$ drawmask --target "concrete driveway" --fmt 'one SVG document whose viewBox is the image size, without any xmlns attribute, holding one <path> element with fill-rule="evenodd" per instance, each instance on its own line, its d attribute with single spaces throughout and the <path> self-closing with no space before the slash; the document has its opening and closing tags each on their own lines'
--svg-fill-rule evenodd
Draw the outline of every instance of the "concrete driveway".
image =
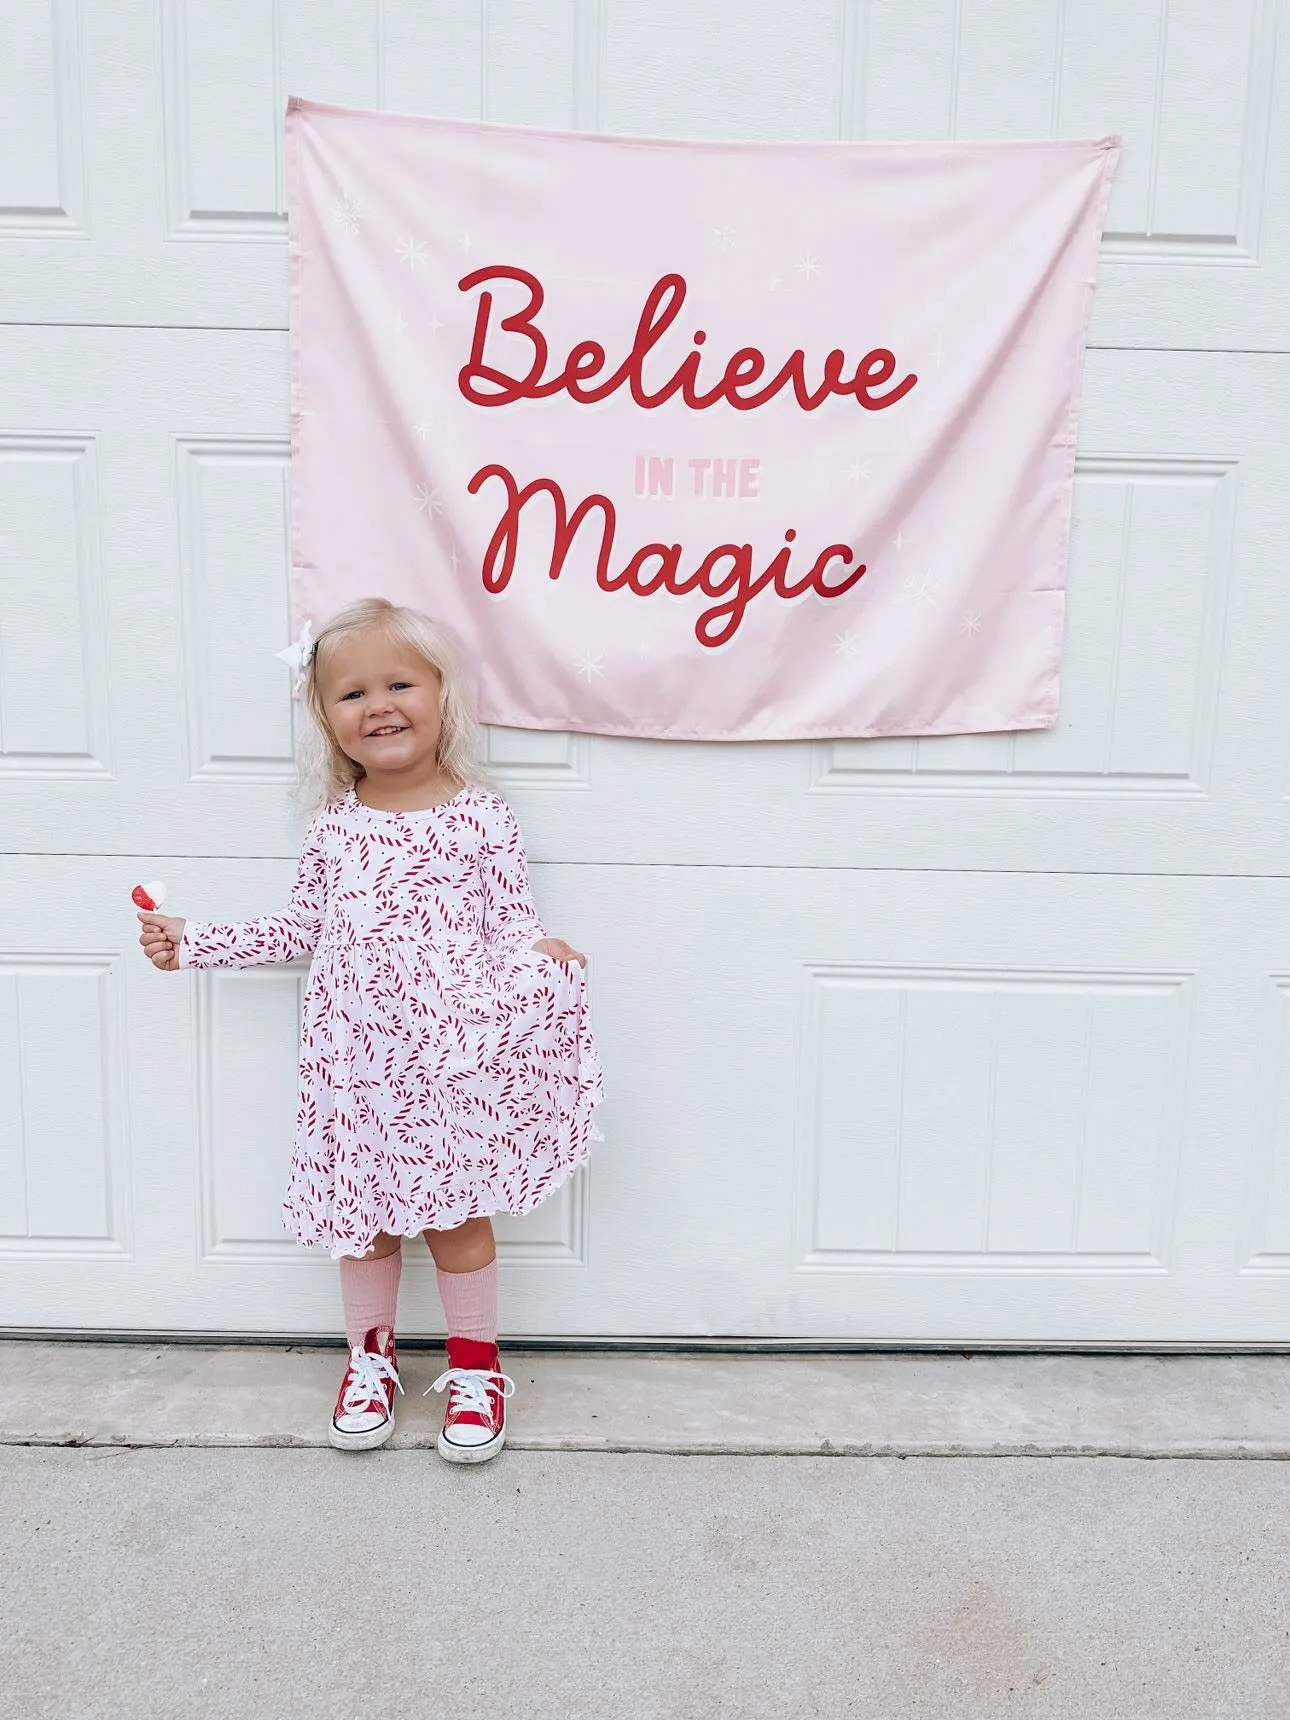
<svg viewBox="0 0 1290 1720">
<path fill-rule="evenodd" d="M 290 1403 L 261 1389 L 242 1444 L 199 1437 L 198 1404 L 167 1393 L 167 1374 L 244 1367 L 260 1384 L 258 1353 L 157 1351 L 136 1378 L 153 1392 L 152 1445 L 126 1441 L 133 1385 L 111 1397 L 94 1366 L 121 1380 L 131 1360 L 119 1347 L 0 1346 L 10 1405 L 23 1398 L 27 1424 L 0 1426 L 0 1712 L 9 1720 L 224 1720 L 482 1715 L 492 1720 L 834 1720 L 971 1720 L 1021 1715 L 1041 1720 L 1286 1720 L 1290 1701 L 1290 1464 L 1277 1460 L 1288 1366 L 1284 1361 L 1005 1358 L 1002 1369 L 939 1358 L 658 1358 L 652 1398 L 631 1399 L 630 1379 L 649 1379 L 648 1358 L 512 1357 L 529 1386 L 528 1440 L 559 1434 L 555 1382 L 579 1368 L 599 1381 L 580 1410 L 589 1439 L 595 1402 L 620 1404 L 614 1449 L 578 1447 L 570 1395 L 562 1446 L 511 1450 L 478 1471 L 444 1466 L 418 1437 L 420 1409 L 409 1416 L 403 1447 L 362 1456 L 263 1441 L 292 1436 Z M 1119 1402 L 1121 1440 L 1203 1450 L 1205 1456 L 804 1456 L 805 1428 L 840 1450 L 857 1430 L 909 1439 L 921 1392 L 938 1441 L 954 1429 L 1016 1450 L 1014 1413 L 1031 1359 L 1028 1432 L 1111 1435 Z M 791 1435 L 781 1417 L 797 1402 L 797 1450 L 752 1456 L 737 1440 Z M 631 1449 L 631 1401 L 674 1448 Z M 409 1384 L 429 1383 L 437 1357 L 405 1361 Z M 1133 1399 L 1155 1369 L 1157 1422 Z M 716 1372 L 730 1400 L 726 1420 L 707 1380 Z M 87 1409 L 78 1430 L 65 1421 L 79 1389 Z M 53 1419 L 30 1425 L 42 1401 Z"/>
</svg>

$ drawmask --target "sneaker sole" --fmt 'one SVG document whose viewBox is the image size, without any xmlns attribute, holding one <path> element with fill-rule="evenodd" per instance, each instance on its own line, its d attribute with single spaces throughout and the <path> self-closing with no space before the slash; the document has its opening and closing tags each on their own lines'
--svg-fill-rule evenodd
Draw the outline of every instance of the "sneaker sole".
<svg viewBox="0 0 1290 1720">
<path fill-rule="evenodd" d="M 391 1417 L 386 1423 L 369 1430 L 354 1432 L 349 1432 L 339 1429 L 332 1423 L 329 1428 L 329 1442 L 332 1447 L 341 1450 L 371 1450 L 383 1445 L 391 1436 L 394 1430 L 394 1421 Z"/>
<path fill-rule="evenodd" d="M 438 1453 L 448 1462 L 462 1464 L 478 1464 L 490 1460 L 500 1452 L 506 1440 L 504 1427 L 493 1439 L 482 1445 L 468 1446 L 458 1445 L 447 1441 L 441 1431 L 437 1441 Z"/>
</svg>

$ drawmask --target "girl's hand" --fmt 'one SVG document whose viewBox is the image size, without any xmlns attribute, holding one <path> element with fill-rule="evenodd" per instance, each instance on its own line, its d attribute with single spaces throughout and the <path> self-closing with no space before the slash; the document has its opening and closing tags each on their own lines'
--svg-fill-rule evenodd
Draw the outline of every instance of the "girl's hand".
<svg viewBox="0 0 1290 1720">
<path fill-rule="evenodd" d="M 179 970 L 179 947 L 186 922 L 182 917 L 166 916 L 156 912 L 140 911 L 137 916 L 142 927 L 139 941 L 148 959 L 161 971 L 175 971 Z"/>
<path fill-rule="evenodd" d="M 575 961 L 584 969 L 588 963 L 585 954 L 576 950 L 564 940 L 555 938 L 546 938 L 535 943 L 532 948 L 554 960 L 562 962 Z"/>
</svg>

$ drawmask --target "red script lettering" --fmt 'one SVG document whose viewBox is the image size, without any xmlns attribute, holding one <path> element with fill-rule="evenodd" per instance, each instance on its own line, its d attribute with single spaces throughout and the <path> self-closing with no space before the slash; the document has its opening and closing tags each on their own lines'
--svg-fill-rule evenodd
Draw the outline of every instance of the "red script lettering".
<svg viewBox="0 0 1290 1720">
<path fill-rule="evenodd" d="M 521 511 L 534 496 L 545 493 L 553 503 L 554 521 L 548 576 L 558 580 L 578 532 L 594 511 L 599 510 L 601 535 L 596 555 L 596 584 L 605 592 L 625 590 L 646 598 L 662 590 L 678 596 L 697 592 L 716 601 L 700 613 L 694 628 L 699 643 L 713 649 L 733 640 L 753 599 L 766 590 L 789 602 L 810 592 L 827 599 L 839 597 L 856 585 L 867 569 L 863 563 L 828 584 L 825 575 L 834 560 L 849 568 L 855 556 L 848 545 L 834 543 L 822 550 L 807 573 L 794 581 L 788 574 L 795 529 L 784 531 L 785 544 L 762 570 L 754 572 L 752 544 L 723 543 L 710 550 L 691 573 L 681 573 L 682 545 L 651 542 L 638 549 L 617 573 L 611 568 L 617 520 L 613 502 L 600 492 L 587 495 L 570 516 L 561 485 L 551 478 L 538 478 L 522 487 L 507 467 L 494 463 L 480 468 L 468 482 L 468 493 L 474 496 L 489 479 L 498 478 L 504 485 L 507 504 L 489 543 L 481 569 L 484 588 L 495 595 L 507 589 L 516 567 Z"/>
<path fill-rule="evenodd" d="M 700 412 L 722 401 L 739 411 L 754 411 L 790 385 L 801 410 L 814 411 L 832 396 L 851 396 L 867 411 L 885 410 L 906 396 L 919 380 L 910 372 L 885 393 L 876 392 L 891 380 L 897 368 L 895 355 L 884 346 L 868 350 L 848 376 L 846 353 L 834 348 L 822 360 L 822 379 L 813 389 L 808 381 L 804 349 L 796 348 L 767 382 L 757 388 L 768 362 L 758 347 L 740 347 L 728 360 L 719 379 L 706 389 L 700 388 L 698 375 L 707 331 L 695 330 L 692 350 L 667 378 L 648 386 L 643 373 L 646 359 L 678 318 L 687 293 L 687 281 L 677 272 L 663 275 L 648 292 L 629 354 L 607 375 L 601 377 L 608 358 L 604 346 L 593 340 L 576 341 L 556 374 L 548 377 L 549 344 L 535 321 L 546 296 L 539 278 L 523 268 L 495 265 L 470 272 L 457 283 L 462 292 L 480 291 L 470 358 L 457 377 L 460 393 L 475 406 L 494 407 L 566 393 L 575 404 L 596 404 L 626 386 L 635 404 L 646 410 L 658 408 L 678 393 L 689 408 Z M 488 283 L 511 282 L 527 290 L 527 301 L 500 319 L 501 333 L 522 337 L 530 347 L 528 368 L 519 376 L 486 359 L 495 300 Z"/>
</svg>

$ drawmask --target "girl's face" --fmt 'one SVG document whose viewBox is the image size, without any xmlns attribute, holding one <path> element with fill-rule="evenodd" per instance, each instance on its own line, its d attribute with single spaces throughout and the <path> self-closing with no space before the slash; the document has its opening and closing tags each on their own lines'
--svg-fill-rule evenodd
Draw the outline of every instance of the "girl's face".
<svg viewBox="0 0 1290 1720">
<path fill-rule="evenodd" d="M 316 674 L 323 707 L 337 742 L 347 756 L 371 775 L 416 773 L 420 769 L 434 766 L 442 725 L 440 710 L 440 677 L 416 651 L 375 629 L 325 642 L 318 655 Z"/>
</svg>

